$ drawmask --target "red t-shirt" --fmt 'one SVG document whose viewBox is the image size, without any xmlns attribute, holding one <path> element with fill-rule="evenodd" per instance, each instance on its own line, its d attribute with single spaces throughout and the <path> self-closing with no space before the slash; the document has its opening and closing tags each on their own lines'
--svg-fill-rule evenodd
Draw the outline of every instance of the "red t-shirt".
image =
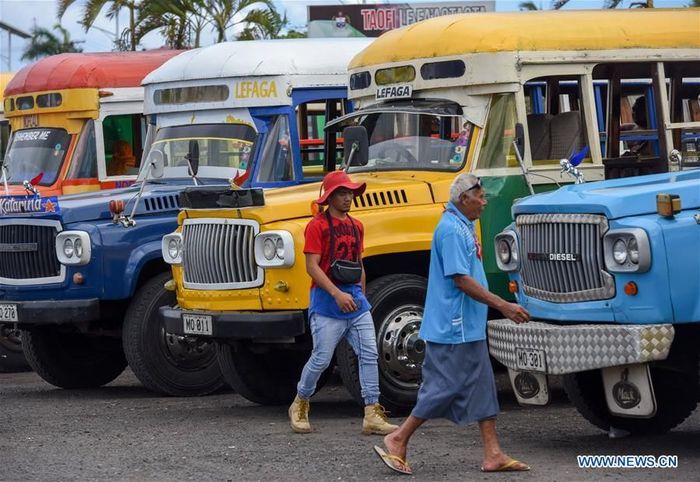
<svg viewBox="0 0 700 482">
<path fill-rule="evenodd" d="M 363 250 L 363 239 L 364 229 L 362 223 L 357 219 L 347 216 L 344 221 L 331 216 L 333 224 L 335 237 L 335 259 L 357 261 Z M 321 254 L 320 267 L 330 278 L 330 231 L 325 213 L 318 213 L 308 224 L 305 231 L 305 239 L 304 254 Z M 355 234 L 353 230 L 353 223 L 358 232 L 359 242 L 359 252 Z M 312 288 L 317 286 L 312 279 Z"/>
</svg>

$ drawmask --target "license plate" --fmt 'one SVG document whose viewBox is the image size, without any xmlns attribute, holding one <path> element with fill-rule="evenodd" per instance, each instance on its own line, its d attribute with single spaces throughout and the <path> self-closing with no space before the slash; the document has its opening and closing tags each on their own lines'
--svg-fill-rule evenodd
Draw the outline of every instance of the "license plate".
<svg viewBox="0 0 700 482">
<path fill-rule="evenodd" d="M 517 348 L 516 346 L 516 365 L 519 370 L 542 372 L 546 372 L 546 359 L 544 350 Z"/>
<path fill-rule="evenodd" d="M 17 306 L 13 304 L 0 304 L 0 322 L 18 322 Z"/>
<path fill-rule="evenodd" d="M 203 335 L 212 335 L 212 317 L 208 315 L 197 315 L 183 314 L 183 323 L 184 333 L 188 334 Z"/>
</svg>

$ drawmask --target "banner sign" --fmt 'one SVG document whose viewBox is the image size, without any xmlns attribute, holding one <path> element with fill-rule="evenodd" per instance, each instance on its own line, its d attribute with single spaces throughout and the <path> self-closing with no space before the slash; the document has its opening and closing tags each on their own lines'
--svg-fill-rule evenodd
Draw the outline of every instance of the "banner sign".
<svg viewBox="0 0 700 482">
<path fill-rule="evenodd" d="M 440 16 L 463 13 L 495 11 L 495 0 L 479 1 L 420 3 L 328 5 L 309 5 L 308 10 L 308 37 L 377 37 L 386 31 L 398 28 L 431 18 Z"/>
<path fill-rule="evenodd" d="M 28 214 L 40 213 L 45 214 L 56 214 L 60 213 L 60 208 L 57 196 L 48 197 L 28 196 L 2 196 L 0 199 L 0 216 L 5 215 Z"/>
</svg>

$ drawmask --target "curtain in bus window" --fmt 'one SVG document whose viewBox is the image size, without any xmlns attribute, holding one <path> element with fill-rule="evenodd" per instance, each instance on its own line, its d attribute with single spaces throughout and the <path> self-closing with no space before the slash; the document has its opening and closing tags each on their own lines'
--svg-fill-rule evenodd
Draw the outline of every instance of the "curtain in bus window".
<svg viewBox="0 0 700 482">
<path fill-rule="evenodd" d="M 97 161 L 94 122 L 93 120 L 89 120 L 82 129 L 73 157 L 73 159 L 68 172 L 67 179 L 78 179 L 97 178 Z"/>
<path fill-rule="evenodd" d="M 486 126 L 482 145 L 477 166 L 481 169 L 509 167 L 514 167 L 518 165 L 513 146 L 515 135 L 516 114 L 515 107 L 515 98 L 513 94 L 497 95 L 493 97 Z"/>
<path fill-rule="evenodd" d="M 272 128 L 269 132 L 266 139 L 262 154 L 261 163 L 257 177 L 257 182 L 281 182 L 294 180 L 294 175 L 291 138 L 288 119 L 286 115 L 281 115 L 276 117 Z"/>
</svg>

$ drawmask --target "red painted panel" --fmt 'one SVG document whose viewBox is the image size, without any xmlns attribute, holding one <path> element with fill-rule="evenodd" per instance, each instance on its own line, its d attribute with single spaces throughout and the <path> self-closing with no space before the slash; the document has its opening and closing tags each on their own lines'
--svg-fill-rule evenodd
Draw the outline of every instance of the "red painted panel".
<svg viewBox="0 0 700 482">
<path fill-rule="evenodd" d="M 157 68 L 169 59 L 182 52 L 178 50 L 158 49 L 149 51 L 92 53 L 68 53 L 47 57 L 25 67 L 14 76 L 5 89 L 5 96 L 31 92 L 36 92 L 76 88 L 137 87 L 146 75 Z"/>
</svg>

